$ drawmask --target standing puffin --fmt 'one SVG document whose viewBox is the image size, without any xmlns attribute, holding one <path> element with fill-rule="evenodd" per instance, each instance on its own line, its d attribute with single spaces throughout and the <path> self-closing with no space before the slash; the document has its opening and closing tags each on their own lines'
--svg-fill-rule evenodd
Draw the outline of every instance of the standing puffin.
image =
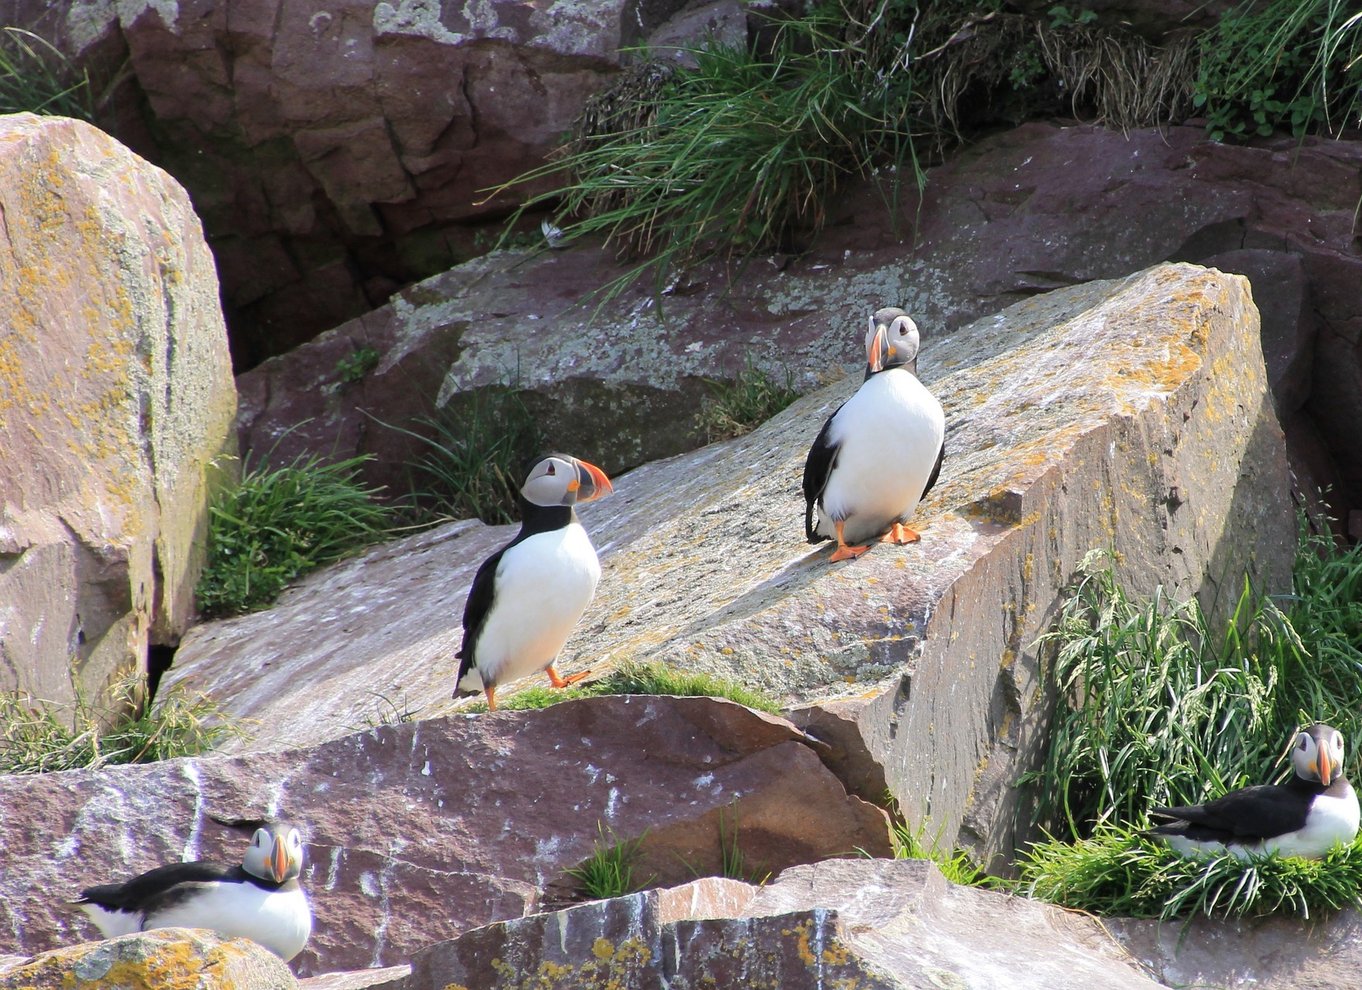
<svg viewBox="0 0 1362 990">
<path fill-rule="evenodd" d="M 937 479 L 944 459 L 944 413 L 940 404 L 912 372 L 920 344 L 916 323 L 899 308 L 882 308 L 871 317 L 866 343 L 868 365 L 863 385 L 827 419 L 808 454 L 803 474 L 806 537 L 811 544 L 835 538 L 838 547 L 829 560 L 836 561 L 860 556 L 874 538 L 901 544 L 920 540 L 919 534 L 905 525 Z"/>
<path fill-rule="evenodd" d="M 257 829 L 240 865 L 232 867 L 205 861 L 186 862 L 160 866 L 121 884 L 105 884 L 84 889 L 76 903 L 107 938 L 159 928 L 184 927 L 214 930 L 223 937 L 243 937 L 253 940 L 287 961 L 299 953 L 312 932 L 312 911 L 298 880 L 303 862 L 303 844 L 297 828 L 275 825 Z"/>
<path fill-rule="evenodd" d="M 555 688 L 562 688 L 590 674 L 588 670 L 563 678 L 554 665 L 556 657 L 593 596 L 601 572 L 597 554 L 573 507 L 612 492 L 611 482 L 599 467 L 565 454 L 552 453 L 535 460 L 520 491 L 522 526 L 516 537 L 481 564 L 472 583 L 464 613 L 458 693 L 485 692 L 489 709 L 494 711 L 496 686 L 544 670 Z"/>
<path fill-rule="evenodd" d="M 1148 833 L 1184 856 L 1230 854 L 1239 858 L 1275 852 L 1284 856 L 1319 858 L 1337 843 L 1351 842 L 1359 830 L 1359 802 L 1353 788 L 1342 774 L 1344 746 L 1342 734 L 1330 725 L 1315 724 L 1299 732 L 1292 750 L 1293 777 L 1283 785 L 1259 785 L 1238 789 L 1203 805 L 1153 809 L 1152 815 L 1177 820 L 1154 828 Z"/>
</svg>

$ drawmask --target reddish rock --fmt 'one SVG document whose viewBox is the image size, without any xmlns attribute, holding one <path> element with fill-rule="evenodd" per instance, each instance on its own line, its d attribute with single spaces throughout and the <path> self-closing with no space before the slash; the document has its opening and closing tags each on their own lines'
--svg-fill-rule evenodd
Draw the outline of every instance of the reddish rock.
<svg viewBox="0 0 1362 990">
<path fill-rule="evenodd" d="M 85 919 L 60 903 L 85 887 L 182 859 L 239 859 L 245 839 L 208 819 L 272 817 L 296 822 L 305 834 L 308 862 L 302 878 L 316 911 L 313 936 L 293 965 L 300 975 L 401 963 L 420 947 L 495 920 L 519 917 L 537 906 L 548 888 L 560 900 L 572 887 L 564 872 L 588 858 L 602 834 L 643 844 L 638 876 L 670 884 L 720 870 L 720 818 L 748 862 L 769 871 L 865 849 L 881 856 L 890 851 L 884 812 L 846 794 L 790 724 L 715 699 L 600 698 L 559 705 L 544 711 L 467 716 L 380 727 L 311 749 L 39 776 L 0 778 L 0 919 L 9 949 L 31 953 L 97 934 Z"/>
</svg>

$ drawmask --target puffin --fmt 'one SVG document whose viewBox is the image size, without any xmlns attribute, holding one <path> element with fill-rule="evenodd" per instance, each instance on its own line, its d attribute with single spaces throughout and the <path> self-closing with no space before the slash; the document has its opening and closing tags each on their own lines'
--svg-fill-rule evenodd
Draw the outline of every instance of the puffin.
<svg viewBox="0 0 1362 990">
<path fill-rule="evenodd" d="M 944 458 L 944 409 L 914 374 L 920 339 L 917 325 L 902 309 L 890 307 L 877 310 L 870 318 L 866 340 L 867 368 L 862 386 L 827 419 L 809 451 L 804 468 L 805 530 L 809 544 L 836 538 L 837 546 L 830 561 L 856 558 L 866 551 L 870 540 L 902 544 L 918 541 L 921 535 L 905 525 L 938 478 Z"/>
<path fill-rule="evenodd" d="M 1236 790 L 1202 805 L 1152 809 L 1153 815 L 1174 820 L 1146 832 L 1183 856 L 1232 855 L 1241 859 L 1270 853 L 1318 859 L 1336 844 L 1352 842 L 1359 829 L 1359 801 L 1343 772 L 1344 739 L 1339 730 L 1319 722 L 1299 731 L 1291 751 L 1294 776 L 1283 785 L 1257 785 Z"/>
<path fill-rule="evenodd" d="M 159 866 L 126 882 L 105 884 L 84 889 L 75 904 L 85 912 L 106 938 L 159 928 L 184 927 L 213 930 L 224 937 L 246 937 L 288 961 L 301 951 L 312 932 L 312 909 L 298 880 L 303 864 L 303 843 L 297 828 L 276 824 L 256 829 L 239 867 L 204 861 L 185 862 Z"/>
<path fill-rule="evenodd" d="M 495 711 L 497 686 L 544 670 L 555 688 L 563 688 L 589 675 L 589 669 L 564 677 L 556 668 L 555 659 L 593 596 L 601 573 L 597 554 L 574 508 L 612 492 L 611 482 L 599 467 L 565 453 L 549 453 L 532 460 L 519 493 L 522 525 L 516 537 L 485 560 L 477 569 L 465 606 L 456 695 L 484 692 L 489 710 Z"/>
</svg>

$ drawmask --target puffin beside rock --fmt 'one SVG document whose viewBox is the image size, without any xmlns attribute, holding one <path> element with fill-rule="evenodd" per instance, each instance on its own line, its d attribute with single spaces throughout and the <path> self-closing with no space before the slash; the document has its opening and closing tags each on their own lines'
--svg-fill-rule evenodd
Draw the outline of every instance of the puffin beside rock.
<svg viewBox="0 0 1362 990">
<path fill-rule="evenodd" d="M 554 688 L 564 687 L 590 674 L 589 669 L 563 678 L 553 663 L 593 596 L 601 572 L 596 552 L 573 507 L 612 492 L 611 482 L 600 468 L 564 453 L 543 455 L 531 465 L 519 494 L 523 523 L 515 538 L 479 565 L 465 606 L 457 694 L 484 691 L 490 711 L 495 709 L 496 686 L 545 670 Z"/>
<path fill-rule="evenodd" d="M 76 903 L 107 938 L 158 928 L 179 927 L 210 929 L 227 938 L 244 936 L 288 961 L 300 952 L 312 932 L 312 909 L 298 880 L 303 864 L 303 844 L 297 828 L 277 825 L 257 829 L 239 867 L 203 861 L 185 862 L 160 866 L 121 884 L 109 883 L 84 889 Z"/>
<path fill-rule="evenodd" d="M 916 323 L 899 308 L 882 308 L 872 315 L 866 340 L 867 370 L 863 385 L 827 419 L 808 454 L 803 474 L 803 491 L 806 503 L 805 530 L 809 544 L 836 538 L 837 548 L 829 560 L 853 559 L 866 551 L 870 540 L 903 544 L 920 540 L 919 534 L 905 525 L 939 476 L 944 457 L 945 416 L 940 404 L 912 372 L 921 342 Z"/>
<path fill-rule="evenodd" d="M 1316 724 L 1299 732 L 1291 753 L 1294 776 L 1283 785 L 1259 785 L 1243 788 L 1201 805 L 1153 809 L 1152 815 L 1177 820 L 1154 828 L 1147 833 L 1185 856 L 1231 854 L 1239 858 L 1270 853 L 1319 859 L 1336 844 L 1352 842 L 1359 829 L 1359 801 L 1351 785 L 1343 775 L 1344 740 L 1341 733 L 1330 725 Z"/>
</svg>

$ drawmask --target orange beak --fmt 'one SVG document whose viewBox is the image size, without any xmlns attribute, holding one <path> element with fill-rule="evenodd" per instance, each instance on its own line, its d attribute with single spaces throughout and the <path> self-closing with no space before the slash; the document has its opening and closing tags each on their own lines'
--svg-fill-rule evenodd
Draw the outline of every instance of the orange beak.
<svg viewBox="0 0 1362 990">
<path fill-rule="evenodd" d="M 274 880 L 281 883 L 288 874 L 289 866 L 289 858 L 285 838 L 277 835 L 273 844 L 269 861 Z"/>
<path fill-rule="evenodd" d="M 867 357 L 870 373 L 876 373 L 882 370 L 889 355 L 889 347 L 886 328 L 880 326 L 871 341 L 868 351 Z"/>
<path fill-rule="evenodd" d="M 1317 759 L 1317 770 L 1321 783 L 1327 787 L 1331 782 L 1334 771 L 1330 757 L 1321 744 Z"/>
<path fill-rule="evenodd" d="M 578 476 L 569 486 L 569 491 L 577 493 L 576 502 L 582 504 L 611 493 L 614 489 L 609 479 L 600 468 L 588 462 L 577 459 Z"/>
</svg>

